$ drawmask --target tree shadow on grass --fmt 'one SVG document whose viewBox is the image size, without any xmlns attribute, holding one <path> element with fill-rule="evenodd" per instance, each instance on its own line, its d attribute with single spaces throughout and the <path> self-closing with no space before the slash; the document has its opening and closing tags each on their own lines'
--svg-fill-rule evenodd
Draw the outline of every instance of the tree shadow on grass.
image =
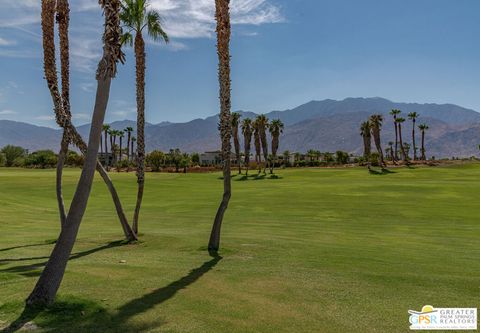
<svg viewBox="0 0 480 333">
<path fill-rule="evenodd" d="M 40 275 L 39 268 L 45 266 L 48 261 L 49 260 L 41 262 L 27 265 L 23 265 L 15 266 L 0 270 L 0 273 L 14 273 L 29 277 L 36 276 Z M 75 253 L 70 256 L 69 260 L 75 260 L 106 249 L 122 246 L 128 244 L 125 240 L 120 240 L 118 241 L 114 241 L 99 247 L 84 251 Z M 33 260 L 45 259 L 49 259 L 48 255 L 43 257 L 32 257 L 12 259 L 0 259 L 0 264 L 8 262 L 26 261 Z"/>
<path fill-rule="evenodd" d="M 11 247 L 7 248 L 0 249 L 0 252 L 2 252 L 16 249 L 23 248 L 41 246 L 55 244 L 56 242 L 56 240 L 48 240 L 42 243 L 31 244 L 16 246 Z"/>
<path fill-rule="evenodd" d="M 212 255 L 212 259 L 204 263 L 199 267 L 192 270 L 185 276 L 167 285 L 121 306 L 116 313 L 110 313 L 103 307 L 94 302 L 69 297 L 67 301 L 60 300 L 45 309 L 25 308 L 20 316 L 6 328 L 0 332 L 5 333 L 15 332 L 34 320 L 40 329 L 44 329 L 49 332 L 100 332 L 104 333 L 111 332 L 146 332 L 165 323 L 163 320 L 135 325 L 128 323 L 129 319 L 136 315 L 144 312 L 172 298 L 180 291 L 191 285 L 208 272 L 223 258 L 218 255 Z"/>
<path fill-rule="evenodd" d="M 383 168 L 379 170 L 374 169 L 370 168 L 368 170 L 370 175 L 384 175 L 393 174 L 397 172 L 384 168 Z"/>
</svg>

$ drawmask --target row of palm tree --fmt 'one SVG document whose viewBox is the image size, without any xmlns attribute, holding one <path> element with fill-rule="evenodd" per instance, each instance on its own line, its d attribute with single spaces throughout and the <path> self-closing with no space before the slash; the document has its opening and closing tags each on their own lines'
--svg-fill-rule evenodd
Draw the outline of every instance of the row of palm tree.
<svg viewBox="0 0 480 333">
<path fill-rule="evenodd" d="M 132 161 L 136 155 L 134 148 L 135 142 L 137 141 L 136 137 L 132 136 L 133 128 L 131 127 L 127 127 L 123 130 L 116 130 L 111 128 L 109 124 L 104 124 L 102 127 L 103 134 L 100 138 L 100 151 L 102 156 L 104 156 L 104 163 L 107 168 L 111 166 L 111 164 L 115 165 L 117 162 L 121 162 L 123 158 L 123 153 L 125 152 L 127 156 L 127 161 Z M 125 134 L 127 140 L 125 149 L 123 149 L 123 139 L 125 138 Z M 109 146 L 110 148 L 110 154 L 112 157 L 112 163 L 110 163 L 109 154 Z M 119 140 L 119 145 L 117 145 L 117 137 Z"/>
<path fill-rule="evenodd" d="M 270 122 L 268 118 L 264 115 L 259 115 L 253 120 L 247 117 L 240 122 L 241 114 L 235 111 L 231 116 L 232 135 L 233 139 L 236 158 L 238 169 L 238 173 L 241 174 L 242 170 L 241 152 L 239 134 L 239 127 L 241 127 L 241 132 L 243 136 L 244 146 L 244 159 L 243 163 L 245 168 L 246 175 L 248 176 L 252 138 L 254 138 L 255 156 L 255 161 L 258 167 L 258 172 L 262 172 L 262 152 L 264 161 L 263 166 L 263 172 L 266 173 L 267 166 L 270 170 L 270 174 L 274 174 L 274 167 L 277 161 L 277 154 L 279 146 L 279 140 L 280 136 L 283 132 L 284 126 L 283 122 L 279 119 L 275 119 Z M 271 137 L 271 155 L 269 155 L 269 150 L 267 136 L 268 131 Z"/>
<path fill-rule="evenodd" d="M 375 114 L 370 116 L 369 120 L 362 123 L 360 127 L 360 134 L 363 138 L 364 150 L 364 158 L 368 159 L 371 154 L 371 144 L 372 136 L 379 156 L 379 161 L 380 165 L 385 166 L 384 156 L 381 143 L 381 130 L 383 123 L 383 116 L 380 114 Z M 394 109 L 389 113 L 393 116 L 395 131 L 395 142 L 388 142 L 387 155 L 394 163 L 399 161 L 399 148 L 400 146 L 401 159 L 406 163 L 408 162 L 410 146 L 408 143 L 403 143 L 402 124 L 407 120 L 404 118 L 399 116 L 402 111 Z M 412 131 L 413 159 L 414 161 L 418 160 L 416 142 L 415 138 L 416 121 L 419 116 L 418 112 L 412 112 L 408 114 L 408 118 L 412 121 Z M 417 126 L 421 133 L 422 137 L 421 144 L 421 154 L 420 159 L 425 162 L 426 158 L 425 141 L 425 133 L 429 128 L 427 124 L 423 123 Z"/>
</svg>

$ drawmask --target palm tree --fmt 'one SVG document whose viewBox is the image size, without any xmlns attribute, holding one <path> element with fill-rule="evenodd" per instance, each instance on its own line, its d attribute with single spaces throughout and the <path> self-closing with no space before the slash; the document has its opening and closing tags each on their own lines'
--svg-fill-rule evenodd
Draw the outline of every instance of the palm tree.
<svg viewBox="0 0 480 333">
<path fill-rule="evenodd" d="M 360 135 L 362 136 L 364 145 L 364 159 L 368 159 L 371 153 L 371 129 L 370 122 L 367 120 L 361 124 L 360 131 Z"/>
<path fill-rule="evenodd" d="M 380 134 L 383 121 L 383 116 L 380 114 L 375 114 L 371 116 L 370 115 L 369 123 L 370 121 L 372 135 L 374 140 L 375 145 L 380 159 L 380 163 L 383 167 L 385 166 L 384 157 L 382 150 L 381 143 L 381 139 Z"/>
<path fill-rule="evenodd" d="M 57 3 L 57 20 L 59 24 L 61 55 L 62 87 L 62 97 L 59 92 L 56 65 L 54 29 L 55 15 L 55 1 L 46 0 L 42 2 L 42 32 L 44 59 L 45 78 L 53 101 L 57 124 L 64 130 L 64 135 L 62 139 L 62 151 L 68 152 L 68 142 L 78 147 L 82 155 L 86 156 L 87 150 L 87 145 L 73 124 L 70 110 L 69 93 L 69 44 L 68 40 L 69 8 L 67 0 L 59 0 Z M 97 160 L 96 168 L 108 188 L 115 206 L 118 217 L 127 240 L 135 240 L 136 236 L 131 229 L 126 218 L 122 205 L 115 187 L 101 163 Z M 61 219 L 64 214 L 63 200 L 61 191 L 62 163 L 57 164 L 57 185 L 57 196 L 61 213 Z M 68 135 L 68 139 L 64 138 Z"/>
<path fill-rule="evenodd" d="M 241 174 L 241 153 L 240 149 L 239 132 L 239 125 L 241 116 L 239 112 L 235 112 L 231 114 L 231 116 L 232 136 L 233 136 L 234 145 L 238 167 L 239 168 L 238 173 Z"/>
<path fill-rule="evenodd" d="M 26 302 L 28 306 L 45 306 L 53 302 L 64 275 L 65 269 L 75 242 L 82 219 L 85 212 L 92 185 L 97 162 L 97 157 L 102 127 L 107 106 L 111 81 L 115 75 L 118 61 L 123 61 L 123 54 L 120 47 L 120 25 L 119 12 L 120 8 L 118 0 L 101 0 L 100 3 L 104 9 L 105 21 L 105 30 L 103 38 L 104 44 L 104 51 L 102 59 L 99 63 L 96 78 L 98 84 L 87 153 L 81 175 L 64 226 L 61 231 L 50 257 L 38 281 Z M 53 1 L 42 0 L 42 26 L 53 24 L 54 12 Z"/>
<path fill-rule="evenodd" d="M 251 142 L 253 129 L 252 126 L 252 120 L 249 118 L 245 118 L 244 120 L 243 118 L 241 125 L 242 133 L 244 137 L 244 150 L 245 158 L 244 162 L 246 170 L 246 174 L 248 177 L 248 173 L 250 161 L 250 156 Z"/>
<path fill-rule="evenodd" d="M 110 130 L 110 125 L 106 124 L 103 124 L 102 129 L 102 130 L 104 134 L 105 156 L 104 154 L 105 161 L 104 162 L 108 169 L 108 144 L 107 144 L 109 132 Z"/>
<path fill-rule="evenodd" d="M 413 157 L 414 161 L 417 160 L 417 150 L 415 138 L 415 134 L 416 120 L 419 116 L 420 115 L 416 112 L 412 112 L 408 114 L 408 118 L 412 121 L 412 136 L 413 154 L 414 154 Z"/>
<path fill-rule="evenodd" d="M 144 30 L 154 40 L 164 40 L 167 44 L 170 40 L 161 25 L 159 12 L 152 10 L 147 10 L 149 5 L 148 0 L 123 0 L 121 4 L 122 9 L 120 17 L 126 31 L 122 36 L 122 44 L 134 46 L 136 63 L 137 121 L 137 135 L 138 139 L 137 146 L 137 175 L 138 191 L 133 223 L 133 230 L 138 234 L 138 223 L 140 210 L 143 197 L 145 170 L 145 140 L 144 136 L 145 120 L 145 70 L 146 66 L 145 61 L 145 44 L 143 36 Z"/>
<path fill-rule="evenodd" d="M 427 124 L 423 123 L 424 124 L 420 124 L 418 127 L 420 130 L 422 135 L 421 144 L 421 160 L 425 161 L 426 160 L 425 147 L 425 130 L 426 132 L 429 128 L 429 126 Z"/>
<path fill-rule="evenodd" d="M 284 126 L 283 122 L 279 119 L 275 119 L 270 123 L 269 127 L 269 131 L 271 135 L 272 141 L 271 145 L 272 151 L 272 162 L 270 168 L 270 173 L 273 174 L 274 166 L 276 162 L 277 152 L 279 145 L 279 137 L 281 133 L 283 133 Z"/>
<path fill-rule="evenodd" d="M 264 173 L 266 173 L 266 170 L 268 162 L 268 146 L 267 137 L 266 132 L 267 134 L 267 129 L 269 125 L 268 119 L 264 114 L 257 116 L 256 120 L 259 131 L 259 135 L 263 153 L 265 163 L 264 166 Z"/>
<path fill-rule="evenodd" d="M 395 132 L 395 149 L 394 153 L 395 159 L 398 159 L 398 126 L 396 121 L 397 117 L 401 112 L 401 111 L 397 109 L 394 109 L 390 111 L 390 115 L 393 115 L 394 120 Z"/>
<path fill-rule="evenodd" d="M 398 124 L 399 140 L 402 156 L 403 161 L 407 162 L 407 157 L 408 157 L 405 151 L 405 148 L 403 144 L 402 132 L 401 128 L 401 124 L 405 122 L 405 119 L 400 117 L 399 116 L 396 120 L 397 124 Z"/>
<path fill-rule="evenodd" d="M 257 164 L 259 174 L 261 171 L 261 147 L 260 132 L 259 125 L 257 119 L 256 120 L 252 122 L 253 132 L 254 137 L 255 155 L 255 160 Z"/>
<path fill-rule="evenodd" d="M 134 138 L 132 135 L 131 140 L 131 146 L 130 148 L 132 161 L 133 160 L 136 158 L 136 149 L 135 151 L 134 146 L 137 140 L 135 136 Z"/>
<path fill-rule="evenodd" d="M 130 161 L 130 149 L 131 133 L 133 132 L 133 128 L 131 127 L 126 127 L 123 131 L 127 133 L 127 161 Z"/>
<path fill-rule="evenodd" d="M 120 163 L 122 159 L 122 154 L 123 152 L 122 147 L 122 143 L 124 136 L 124 131 L 118 131 L 119 141 L 119 159 Z"/>
<path fill-rule="evenodd" d="M 396 164 L 395 161 L 394 151 L 393 148 L 394 142 L 390 141 L 388 143 L 390 150 L 389 149 L 390 154 L 390 158 L 392 162 Z"/>
<path fill-rule="evenodd" d="M 229 48 L 231 32 L 229 6 L 229 0 L 215 0 L 216 11 L 215 15 L 217 24 L 217 52 L 219 61 L 218 70 L 220 93 L 220 131 L 222 143 L 223 175 L 224 190 L 222 199 L 214 220 L 208 246 L 209 252 L 214 253 L 218 251 L 220 243 L 220 235 L 221 227 L 224 215 L 231 197 L 231 161 L 230 157 L 231 151 L 231 116 L 230 112 L 231 106 L 230 58 L 230 48 Z"/>
</svg>

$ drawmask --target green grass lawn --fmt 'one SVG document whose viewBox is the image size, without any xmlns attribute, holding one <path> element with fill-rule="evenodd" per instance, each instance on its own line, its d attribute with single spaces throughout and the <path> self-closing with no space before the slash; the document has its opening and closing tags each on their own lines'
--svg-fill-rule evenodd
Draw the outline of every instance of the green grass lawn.
<svg viewBox="0 0 480 333">
<path fill-rule="evenodd" d="M 386 175 L 374 175 L 361 168 L 279 170 L 280 179 L 233 181 L 233 196 L 222 227 L 221 259 L 210 257 L 206 250 L 210 229 L 222 192 L 221 174 L 147 174 L 145 197 L 141 218 L 141 243 L 130 245 L 120 245 L 123 235 L 106 188 L 97 176 L 76 245 L 61 287 L 56 305 L 32 319 L 42 330 L 64 332 L 408 332 L 408 309 L 420 310 L 425 303 L 438 307 L 480 307 L 480 164 L 470 164 L 465 166 L 398 169 Z M 54 189 L 55 175 L 53 170 L 0 169 L 0 327 L 16 319 L 23 310 L 23 301 L 31 291 L 47 259 L 59 230 L 59 222 Z M 130 218 L 135 204 L 136 182 L 133 173 L 111 173 Z M 80 172 L 72 169 L 65 171 L 65 198 L 71 198 Z"/>
</svg>

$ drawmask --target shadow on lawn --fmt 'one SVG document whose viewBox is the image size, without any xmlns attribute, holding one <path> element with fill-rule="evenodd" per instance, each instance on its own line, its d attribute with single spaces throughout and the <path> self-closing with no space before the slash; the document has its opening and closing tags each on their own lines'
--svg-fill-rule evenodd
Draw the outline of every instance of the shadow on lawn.
<svg viewBox="0 0 480 333">
<path fill-rule="evenodd" d="M 26 265 L 15 266 L 0 270 L 0 273 L 15 273 L 20 274 L 24 276 L 37 276 L 41 274 L 36 270 L 39 268 L 45 266 L 48 260 L 43 262 Z M 69 260 L 78 259 L 89 255 L 106 249 L 122 246 L 128 244 L 123 240 L 118 241 L 114 241 L 102 246 L 92 249 L 81 252 L 76 253 L 71 255 Z M 9 259 L 0 259 L 0 264 L 4 264 L 10 262 L 19 262 L 24 261 L 44 259 L 48 259 L 48 256 L 41 257 L 32 257 Z"/>
<path fill-rule="evenodd" d="M 263 174 L 256 174 L 245 176 L 247 175 L 243 175 L 235 180 L 236 181 L 258 180 L 262 180 L 269 179 L 271 180 L 276 179 L 280 179 L 284 178 L 280 176 L 275 174 L 271 174 L 267 176 L 268 175 L 261 173 Z"/>
<path fill-rule="evenodd" d="M 56 242 L 56 240 L 49 240 L 42 243 L 32 244 L 23 245 L 0 249 L 0 252 L 2 252 L 16 249 L 23 248 L 41 246 L 55 244 Z"/>
<path fill-rule="evenodd" d="M 393 174 L 397 172 L 384 168 L 380 169 L 382 170 L 378 170 L 370 168 L 368 170 L 370 175 L 384 175 Z"/>
<path fill-rule="evenodd" d="M 130 301 L 120 307 L 116 313 L 111 313 L 101 306 L 94 302 L 77 299 L 70 297 L 68 301 L 57 301 L 51 306 L 43 310 L 25 308 L 20 316 L 6 328 L 1 331 L 3 333 L 11 333 L 21 329 L 26 324 L 31 324 L 34 319 L 39 328 L 51 332 L 131 332 L 146 332 L 165 323 L 165 320 L 158 320 L 150 323 L 136 324 L 132 324 L 128 323 L 129 319 L 134 316 L 144 312 L 170 299 L 183 289 L 194 283 L 205 274 L 211 270 L 223 257 L 216 255 L 212 255 L 212 259 L 204 263 L 199 267 L 192 270 L 185 276 L 173 282 L 166 286 L 153 291 L 139 298 Z"/>
</svg>

